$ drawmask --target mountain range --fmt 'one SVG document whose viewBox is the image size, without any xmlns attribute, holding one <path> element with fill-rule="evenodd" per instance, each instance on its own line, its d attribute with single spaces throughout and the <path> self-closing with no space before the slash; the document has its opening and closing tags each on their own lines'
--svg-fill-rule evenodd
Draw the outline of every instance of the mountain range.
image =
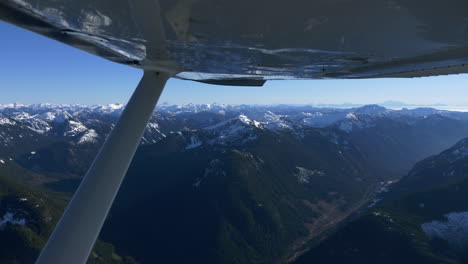
<svg viewBox="0 0 468 264">
<path fill-rule="evenodd" d="M 296 264 L 311 263 L 445 263 L 457 264 L 468 263 L 468 195 L 468 139 L 464 139 L 437 155 L 429 157 L 417 163 L 412 170 L 397 183 L 393 185 L 390 191 L 381 196 L 383 200 L 380 205 L 374 207 L 345 224 L 339 229 L 297 260 Z"/>
<path fill-rule="evenodd" d="M 468 113 L 438 110 L 430 108 L 392 110 L 376 105 L 347 109 L 319 108 L 308 106 L 190 105 L 159 105 L 147 126 L 144 136 L 100 236 L 100 240 L 90 259 L 93 263 L 283 263 L 295 261 L 306 263 L 317 256 L 329 258 L 321 247 L 337 248 L 346 246 L 336 243 L 356 239 L 356 234 L 346 232 L 352 224 L 367 228 L 366 219 L 397 219 L 391 208 L 401 209 L 408 202 L 401 202 L 407 195 L 461 180 L 463 173 L 463 160 L 455 157 L 467 154 L 459 146 L 468 135 Z M 22 263 L 30 263 L 37 254 L 100 146 L 117 121 L 124 105 L 93 106 L 40 104 L 36 105 L 4 105 L 0 107 L 0 175 L 7 186 L 20 186 L 0 194 L 0 224 L 6 226 L 0 232 L 11 232 L 24 241 L 36 237 L 35 244 L 17 242 L 19 251 L 10 250 L 4 261 L 20 258 L 17 252 L 29 252 Z M 421 247 L 420 255 L 448 248 L 457 261 L 463 258 L 455 248 L 441 242 L 439 248 Z M 418 229 L 422 243 L 441 240 Z M 49 201 L 43 204 L 31 203 L 32 208 L 23 209 L 21 202 L 33 201 L 34 197 Z M 444 217 L 443 213 L 424 220 L 428 223 Z M 38 230 L 37 219 L 50 219 Z M 9 240 L 0 238 L 0 243 L 8 244 Z M 419 229 L 421 222 L 410 226 Z M 34 211 L 36 205 L 45 211 Z M 447 256 L 433 253 L 439 259 Z"/>
</svg>

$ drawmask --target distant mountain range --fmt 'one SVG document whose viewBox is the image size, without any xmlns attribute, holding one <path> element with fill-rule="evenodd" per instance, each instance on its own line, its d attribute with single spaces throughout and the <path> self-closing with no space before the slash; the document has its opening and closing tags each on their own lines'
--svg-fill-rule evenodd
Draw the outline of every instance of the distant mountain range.
<svg viewBox="0 0 468 264">
<path fill-rule="evenodd" d="M 388 108 L 393 109 L 398 109 L 407 108 L 411 109 L 420 108 L 426 108 L 449 109 L 458 109 L 456 108 L 464 109 L 468 109 L 467 105 L 457 105 L 451 104 L 451 105 L 439 103 L 427 104 L 421 104 L 407 103 L 399 101 L 385 101 L 377 104 L 377 105 Z M 367 104 L 357 103 L 346 102 L 342 103 L 312 103 L 308 105 L 319 108 L 337 108 L 341 109 L 358 108 L 366 105 Z"/>
<path fill-rule="evenodd" d="M 377 105 L 394 109 L 409 108 L 413 109 L 416 108 L 434 107 L 437 108 L 439 107 L 444 108 L 449 106 L 449 105 L 437 103 L 438 104 L 410 104 L 399 101 L 384 101 L 386 102 L 378 103 Z M 365 104 L 349 103 L 333 104 L 327 103 L 318 103 L 316 104 L 311 104 L 312 106 L 322 108 L 356 108 L 361 107 L 367 105 Z"/>
<path fill-rule="evenodd" d="M 200 105 L 160 105 L 153 115 L 100 237 L 100 241 L 90 259 L 91 263 L 283 263 L 296 260 L 306 263 L 317 247 L 335 246 L 334 237 L 346 231 L 348 219 L 373 219 L 385 202 L 395 201 L 422 188 L 436 187 L 448 183 L 434 169 L 434 175 L 427 174 L 426 158 L 444 167 L 459 147 L 456 143 L 468 136 L 468 113 L 425 108 L 394 110 L 375 105 L 345 109 L 298 106 Z M 91 161 L 123 110 L 123 105 L 92 106 L 39 104 L 35 105 L 4 105 L 0 107 L 0 180 L 4 179 L 8 192 L 1 193 L 0 218 L 0 233 L 9 231 L 23 241 L 36 237 L 35 244 L 17 242 L 18 251 L 10 250 L 4 261 L 19 258 L 17 252 L 29 252 L 22 261 L 29 264 L 40 250 L 65 204 L 79 184 Z M 46 211 L 34 212 L 35 202 L 25 209 L 19 206 L 22 200 L 46 199 L 51 202 L 39 204 Z M 49 219 L 42 229 L 38 229 L 34 219 Z M 458 175 L 458 170 L 441 169 L 448 175 Z M 0 244 L 9 244 L 1 235 Z M 455 181 L 463 177 L 454 176 Z"/>
</svg>

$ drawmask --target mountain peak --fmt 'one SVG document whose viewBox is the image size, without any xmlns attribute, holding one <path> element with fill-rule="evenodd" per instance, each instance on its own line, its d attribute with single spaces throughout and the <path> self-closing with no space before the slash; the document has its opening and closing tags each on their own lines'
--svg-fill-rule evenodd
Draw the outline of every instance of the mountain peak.
<svg viewBox="0 0 468 264">
<path fill-rule="evenodd" d="M 67 111 L 63 111 L 61 112 L 60 112 L 55 115 L 54 122 L 57 123 L 64 123 L 64 122 L 72 117 Z"/>
<path fill-rule="evenodd" d="M 366 105 L 355 109 L 354 112 L 360 114 L 379 114 L 387 112 L 388 111 L 390 111 L 384 107 L 380 106 L 376 104 L 372 104 L 370 105 Z"/>
<path fill-rule="evenodd" d="M 263 127 L 261 126 L 261 122 L 257 122 L 259 121 L 249 119 L 246 115 L 241 114 L 241 115 L 238 116 L 238 120 L 239 120 L 243 123 L 248 125 L 252 125 L 258 128 L 259 128 Z"/>
</svg>

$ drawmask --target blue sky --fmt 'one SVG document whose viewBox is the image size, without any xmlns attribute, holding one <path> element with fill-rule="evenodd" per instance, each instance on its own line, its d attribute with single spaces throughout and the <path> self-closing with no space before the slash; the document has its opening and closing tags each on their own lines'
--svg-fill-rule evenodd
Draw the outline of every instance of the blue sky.
<svg viewBox="0 0 468 264">
<path fill-rule="evenodd" d="M 113 63 L 22 29 L 0 22 L 1 39 L 0 44 L 0 104 L 17 102 L 27 104 L 37 103 L 92 104 L 125 103 L 128 99 L 142 75 L 141 70 Z M 286 81 L 269 81 L 262 87 L 233 87 L 206 85 L 194 82 L 171 79 L 168 83 L 160 101 L 172 104 L 199 103 L 254 104 L 311 104 L 326 103 L 330 104 L 351 103 L 359 104 L 380 103 L 386 101 L 402 101 L 408 103 L 429 105 L 439 103 L 450 105 L 468 105 L 468 75 L 455 75 L 425 78 L 404 79 L 338 80 Z"/>
</svg>

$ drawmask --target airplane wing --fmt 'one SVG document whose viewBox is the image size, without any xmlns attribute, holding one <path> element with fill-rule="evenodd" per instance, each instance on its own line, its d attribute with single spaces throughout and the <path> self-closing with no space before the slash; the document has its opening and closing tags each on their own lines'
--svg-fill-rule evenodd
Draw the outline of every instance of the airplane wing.
<svg viewBox="0 0 468 264">
<path fill-rule="evenodd" d="M 394 77 L 415 77 L 468 72 L 468 2 L 460 0 L 447 0 L 443 2 L 432 0 L 298 0 L 293 1 L 261 0 L 257 1 L 243 0 L 230 1 L 208 0 L 90 0 L 73 1 L 69 0 L 1 0 L 0 5 L 0 19 L 92 53 L 110 60 L 146 70 L 159 70 L 176 73 L 176 78 L 201 81 L 217 84 L 248 85 L 261 85 L 265 80 L 284 79 L 361 78 Z"/>
</svg>

